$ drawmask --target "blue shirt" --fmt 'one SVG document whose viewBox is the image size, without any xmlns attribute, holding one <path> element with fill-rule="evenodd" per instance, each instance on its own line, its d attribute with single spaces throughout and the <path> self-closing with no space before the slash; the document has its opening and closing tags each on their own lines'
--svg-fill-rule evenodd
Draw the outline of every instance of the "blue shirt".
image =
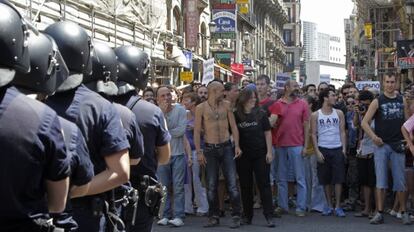
<svg viewBox="0 0 414 232">
<path fill-rule="evenodd" d="M 106 169 L 106 165 L 104 157 L 120 151 L 129 148 L 129 144 L 124 131 L 119 114 L 113 104 L 98 94 L 90 90 L 85 85 L 80 85 L 79 87 L 71 90 L 55 94 L 47 99 L 46 103 L 57 112 L 58 115 L 76 124 L 79 128 L 86 141 L 92 163 L 93 163 L 95 176 Z"/>
<path fill-rule="evenodd" d="M 115 101 L 132 109 L 132 111 L 135 115 L 138 124 L 144 137 L 144 155 L 139 165 L 131 168 L 131 183 L 135 186 L 137 186 L 137 180 L 140 175 L 149 175 L 156 179 L 156 172 L 158 163 L 155 152 L 156 147 L 165 145 L 170 142 L 171 137 L 167 129 L 164 116 L 160 108 L 153 104 L 139 98 L 132 93 L 129 93 L 124 95 L 115 97 Z"/>
<path fill-rule="evenodd" d="M 63 132 L 67 153 L 70 158 L 71 162 L 71 174 L 70 179 L 71 185 L 75 185 L 80 186 L 86 184 L 91 181 L 94 175 L 93 169 L 93 165 L 90 159 L 88 149 L 86 143 L 82 134 L 78 127 L 73 123 L 59 116 L 59 121 L 60 121 Z"/>
<path fill-rule="evenodd" d="M 114 103 L 114 105 L 118 111 L 120 115 L 122 123 L 128 140 L 130 145 L 129 154 L 130 158 L 133 159 L 137 159 L 142 157 L 144 153 L 144 145 L 143 136 L 139 127 L 137 124 L 135 114 L 130 110 L 126 107 L 117 103 Z"/>
<path fill-rule="evenodd" d="M 45 180 L 56 181 L 62 180 L 69 176 L 70 172 L 70 161 L 67 155 L 60 123 L 57 114 L 51 109 L 42 103 L 35 100 L 31 99 L 20 93 L 13 87 L 2 87 L 0 91 L 0 181 L 1 188 L 0 193 L 0 231 L 13 231 L 24 230 L 25 223 L 31 218 L 44 217 L 48 212 L 46 196 Z"/>
</svg>

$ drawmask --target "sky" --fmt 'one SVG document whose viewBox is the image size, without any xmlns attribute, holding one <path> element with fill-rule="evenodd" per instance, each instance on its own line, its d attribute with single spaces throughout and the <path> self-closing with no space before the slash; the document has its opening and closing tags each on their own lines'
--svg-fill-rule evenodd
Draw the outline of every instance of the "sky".
<svg viewBox="0 0 414 232">
<path fill-rule="evenodd" d="M 352 12 L 354 4 L 351 0 L 301 0 L 301 20 L 313 22 L 318 24 L 318 32 L 321 32 L 336 36 L 341 36 L 339 37 L 344 38 L 344 18 L 349 18 L 349 16 Z"/>
</svg>

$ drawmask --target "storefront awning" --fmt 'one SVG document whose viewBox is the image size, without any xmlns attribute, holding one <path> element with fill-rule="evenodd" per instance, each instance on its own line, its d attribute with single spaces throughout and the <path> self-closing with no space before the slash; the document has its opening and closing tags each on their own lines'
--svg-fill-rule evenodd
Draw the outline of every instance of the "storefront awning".
<svg viewBox="0 0 414 232">
<path fill-rule="evenodd" d="M 157 66 L 161 66 L 176 67 L 181 67 L 181 64 L 177 62 L 172 60 L 156 58 L 152 58 L 152 61 L 153 65 Z"/>
</svg>

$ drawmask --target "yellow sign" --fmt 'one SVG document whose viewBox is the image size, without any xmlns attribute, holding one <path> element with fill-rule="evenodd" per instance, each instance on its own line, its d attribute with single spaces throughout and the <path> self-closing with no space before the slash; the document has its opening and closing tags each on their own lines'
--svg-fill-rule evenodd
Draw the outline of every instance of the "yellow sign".
<svg viewBox="0 0 414 232">
<path fill-rule="evenodd" d="M 372 40 L 372 27 L 373 27 L 372 23 L 365 23 L 364 28 L 365 36 L 367 40 Z"/>
<path fill-rule="evenodd" d="M 239 4 L 249 4 L 249 0 L 236 0 L 236 3 Z"/>
<path fill-rule="evenodd" d="M 180 75 L 180 80 L 183 81 L 189 82 L 193 81 L 193 72 L 189 71 L 183 71 L 185 72 L 181 72 Z"/>
<path fill-rule="evenodd" d="M 239 7 L 239 12 L 242 14 L 248 14 L 249 13 L 249 9 L 247 5 L 244 5 Z"/>
</svg>

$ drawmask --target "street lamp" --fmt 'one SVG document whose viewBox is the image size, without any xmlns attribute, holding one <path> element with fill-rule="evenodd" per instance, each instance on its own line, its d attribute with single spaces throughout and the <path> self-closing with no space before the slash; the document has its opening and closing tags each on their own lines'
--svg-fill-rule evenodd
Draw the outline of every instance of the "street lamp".
<svg viewBox="0 0 414 232">
<path fill-rule="evenodd" d="M 210 23 L 208 24 L 210 31 L 210 33 L 215 33 L 217 26 L 215 22 L 214 21 L 210 21 Z"/>
</svg>

